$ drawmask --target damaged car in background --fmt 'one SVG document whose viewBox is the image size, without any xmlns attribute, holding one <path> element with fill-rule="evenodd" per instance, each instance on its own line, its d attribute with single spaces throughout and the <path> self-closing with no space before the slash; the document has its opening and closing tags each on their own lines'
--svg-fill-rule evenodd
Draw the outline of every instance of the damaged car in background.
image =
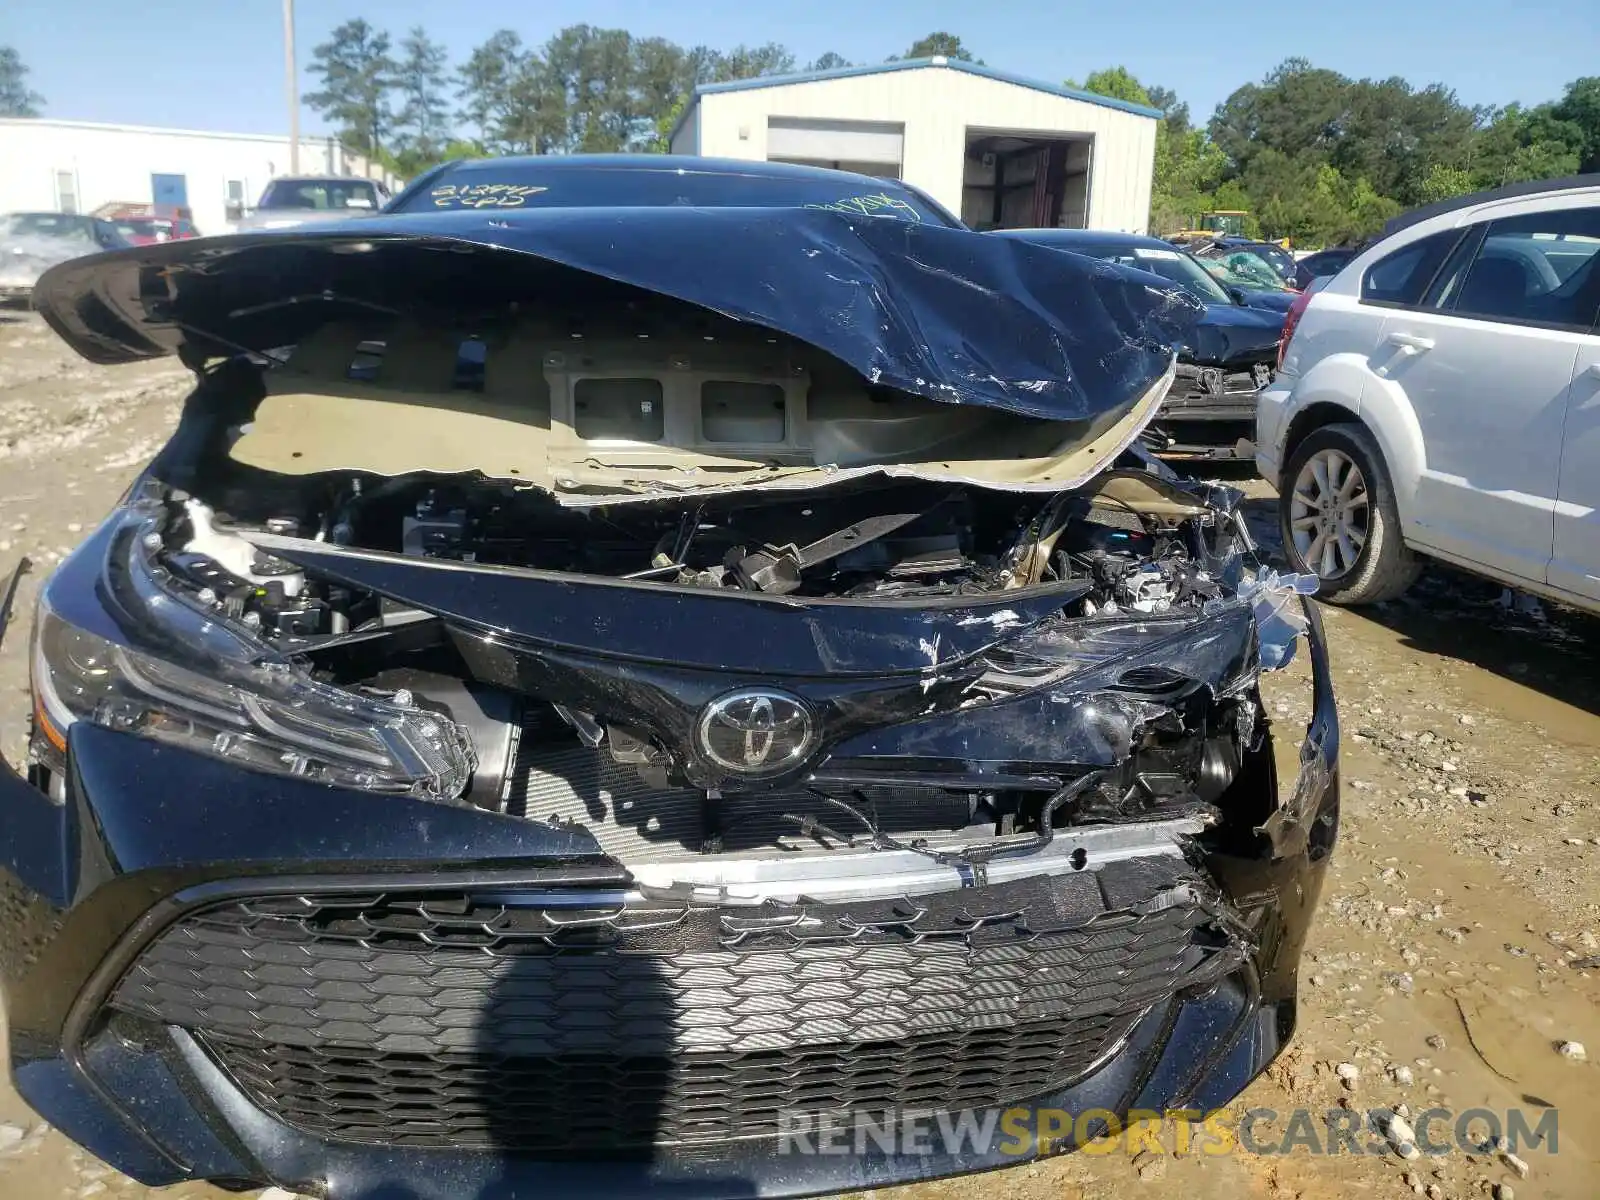
<svg viewBox="0 0 1600 1200">
<path fill-rule="evenodd" d="M 41 280 L 37 303 L 54 329 L 91 361 L 114 364 L 176 352 L 197 374 L 177 432 L 113 514 L 40 588 L 32 633 L 33 731 L 26 777 L 0 778 L 0 861 L 32 902 L 5 915 L 11 1066 L 19 1091 L 49 1122 L 147 1185 L 200 1178 L 338 1197 L 563 1194 L 810 1195 L 1007 1164 L 995 1143 L 798 1156 L 781 1141 L 808 1122 L 988 1113 L 1006 1106 L 1212 1108 L 1265 1068 L 1295 1028 L 1297 962 L 1338 825 L 1337 724 L 1320 624 L 1298 581 L 1261 568 L 1232 490 L 1182 482 L 1138 449 L 1199 306 L 1144 274 L 970 231 L 900 183 L 805 168 L 668 157 L 455 163 L 419 180 L 372 221 L 148 247 L 61 266 Z M 1306 642 L 1314 713 L 1281 788 L 1259 680 Z"/>
<path fill-rule="evenodd" d="M 0 215 L 0 302 L 27 302 L 39 276 L 50 267 L 66 260 L 104 250 L 125 248 L 133 244 L 111 222 L 95 217 L 61 212 L 17 212 Z"/>
<path fill-rule="evenodd" d="M 1178 344 L 1175 377 L 1158 414 L 1140 437 L 1150 452 L 1167 459 L 1237 459 L 1251 454 L 1257 392 L 1272 381 L 1286 314 L 1255 306 L 1252 293 L 1224 287 L 1187 251 L 1157 238 L 1115 232 L 1065 229 L 1024 229 L 993 232 L 990 236 L 1015 238 L 1157 275 L 1201 304 L 1204 310 L 1189 335 Z"/>
</svg>

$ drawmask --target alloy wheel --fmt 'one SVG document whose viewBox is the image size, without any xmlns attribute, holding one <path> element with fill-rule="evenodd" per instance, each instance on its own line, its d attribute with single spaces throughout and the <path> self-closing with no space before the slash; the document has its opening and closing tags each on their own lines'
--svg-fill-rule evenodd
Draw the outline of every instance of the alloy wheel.
<svg viewBox="0 0 1600 1200">
<path fill-rule="evenodd" d="M 1301 560 L 1322 579 L 1336 578 L 1352 571 L 1370 532 L 1370 508 L 1367 482 L 1357 463 L 1343 451 L 1331 448 L 1319 451 L 1306 460 L 1295 480 L 1290 501 L 1290 527 L 1293 543 Z"/>
</svg>

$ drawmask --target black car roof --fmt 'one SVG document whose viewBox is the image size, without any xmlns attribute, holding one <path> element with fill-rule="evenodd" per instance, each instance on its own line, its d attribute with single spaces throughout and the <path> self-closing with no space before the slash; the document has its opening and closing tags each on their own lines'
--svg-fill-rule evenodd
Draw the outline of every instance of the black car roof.
<svg viewBox="0 0 1600 1200">
<path fill-rule="evenodd" d="M 455 160 L 444 165 L 459 171 L 496 170 L 509 166 L 536 166 L 545 171 L 589 170 L 597 168 L 648 171 L 680 170 L 703 174 L 730 174 L 784 178 L 834 178 L 841 174 L 855 175 L 826 168 L 789 163 L 683 155 L 618 154 L 521 155 Z M 889 186 L 902 187 L 900 180 L 857 175 Z"/>
<path fill-rule="evenodd" d="M 1033 228 L 1029 229 L 1007 229 L 990 231 L 990 235 L 1024 240 L 1046 245 L 1069 247 L 1073 245 L 1109 247 L 1134 247 L 1175 249 L 1170 243 L 1151 236 L 1112 231 L 1051 228 Z"/>
<path fill-rule="evenodd" d="M 446 179 L 479 173 L 502 174 L 506 168 L 533 168 L 543 175 L 602 170 L 651 174 L 679 173 L 707 177 L 776 179 L 821 183 L 848 181 L 868 185 L 879 191 L 891 190 L 914 198 L 955 227 L 965 228 L 961 220 L 920 189 L 892 177 L 871 176 L 826 168 L 787 163 L 696 156 L 633 153 L 626 154 L 523 155 L 449 160 L 416 177 L 385 205 L 384 212 L 403 211 L 420 193 Z"/>
<path fill-rule="evenodd" d="M 1600 188 L 1600 173 L 1591 173 L 1550 180 L 1524 181 L 1489 190 L 1462 195 L 1411 210 L 1392 219 L 1385 225 L 1381 237 L 1385 238 L 1428 219 L 1455 211 L 1494 201 L 1548 193 L 1589 188 Z"/>
</svg>

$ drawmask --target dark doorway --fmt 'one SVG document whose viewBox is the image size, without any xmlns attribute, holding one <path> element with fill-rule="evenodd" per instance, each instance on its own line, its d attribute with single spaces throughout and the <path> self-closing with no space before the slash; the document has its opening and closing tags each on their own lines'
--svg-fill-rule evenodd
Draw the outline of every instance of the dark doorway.
<svg viewBox="0 0 1600 1200">
<path fill-rule="evenodd" d="M 1003 131 L 968 131 L 963 177 L 962 219 L 975 229 L 1060 227 L 1081 228 L 1087 226 L 1089 177 L 1093 143 L 1092 135 L 1045 137 Z"/>
</svg>

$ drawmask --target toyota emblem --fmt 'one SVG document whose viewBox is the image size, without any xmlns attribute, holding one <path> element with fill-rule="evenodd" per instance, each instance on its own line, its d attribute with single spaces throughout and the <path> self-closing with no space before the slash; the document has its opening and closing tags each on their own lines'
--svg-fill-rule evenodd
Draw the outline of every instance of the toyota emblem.
<svg viewBox="0 0 1600 1200">
<path fill-rule="evenodd" d="M 813 749 L 816 728 L 810 711 L 801 699 L 775 689 L 749 688 L 728 693 L 709 702 L 700 718 L 697 732 L 700 751 L 715 764 L 732 773 L 749 776 L 771 775 L 792 767 L 803 761 Z"/>
</svg>

